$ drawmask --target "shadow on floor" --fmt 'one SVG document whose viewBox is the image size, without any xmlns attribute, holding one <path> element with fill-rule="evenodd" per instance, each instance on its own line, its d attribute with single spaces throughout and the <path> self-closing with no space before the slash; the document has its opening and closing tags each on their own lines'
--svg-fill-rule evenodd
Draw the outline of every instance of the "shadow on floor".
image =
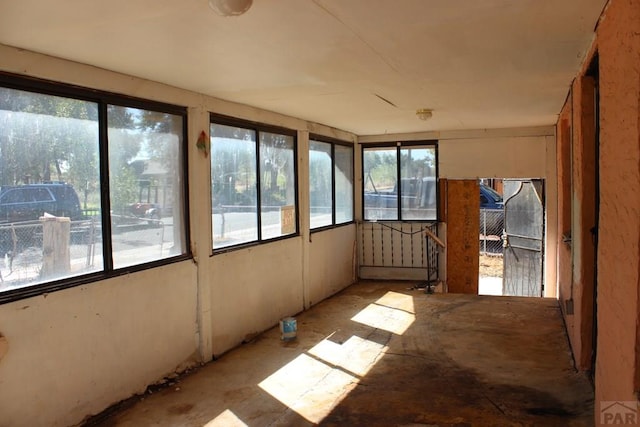
<svg viewBox="0 0 640 427">
<path fill-rule="evenodd" d="M 549 299 L 442 294 L 426 294 L 409 283 L 361 282 L 297 316 L 297 340 L 283 343 L 276 327 L 157 393 L 140 397 L 133 405 L 94 425 L 105 426 L 346 426 L 593 426 L 593 393 L 585 375 L 574 372 L 557 301 Z"/>
</svg>

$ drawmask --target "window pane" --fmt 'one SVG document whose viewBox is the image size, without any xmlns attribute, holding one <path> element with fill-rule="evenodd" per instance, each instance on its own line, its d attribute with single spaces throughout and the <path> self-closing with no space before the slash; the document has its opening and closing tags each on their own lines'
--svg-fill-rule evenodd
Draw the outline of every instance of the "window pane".
<svg viewBox="0 0 640 427">
<path fill-rule="evenodd" d="M 336 224 L 353 221 L 353 148 L 340 145 L 335 145 L 335 210 Z"/>
<path fill-rule="evenodd" d="M 87 273 L 103 269 L 99 221 L 91 221 L 100 215 L 100 185 L 98 153 L 98 108 L 96 103 L 5 88 L 0 88 L 0 271 L 1 275 L 0 292 Z M 96 217 L 87 216 L 88 212 L 94 213 Z M 40 219 L 46 214 L 50 219 Z"/>
<path fill-rule="evenodd" d="M 258 237 L 256 176 L 256 136 L 254 131 L 247 129 L 216 124 L 210 125 L 211 144 L 212 216 L 213 240 L 213 248 L 217 249 L 248 242 L 256 241 Z"/>
<path fill-rule="evenodd" d="M 185 243 L 183 213 L 183 188 L 182 151 L 183 120 L 181 116 L 145 110 L 109 105 L 107 111 L 108 129 L 109 165 L 113 266 L 117 268 L 145 263 L 185 253 Z"/>
<path fill-rule="evenodd" d="M 364 148 L 363 153 L 364 189 L 364 220 L 398 220 L 398 211 L 396 185 L 397 177 L 397 150 L 394 148 Z"/>
<path fill-rule="evenodd" d="M 436 188 L 435 165 L 435 147 L 413 147 L 411 148 L 402 148 L 400 152 L 401 172 L 401 196 L 402 200 L 401 217 L 404 220 L 436 220 Z"/>
<path fill-rule="evenodd" d="M 260 190 L 261 200 L 261 239 L 267 239 L 297 233 L 297 228 L 295 198 L 294 137 L 285 135 L 260 132 L 260 168 L 261 186 Z"/>
<path fill-rule="evenodd" d="M 325 226 L 332 225 L 332 208 L 333 204 L 332 195 L 332 171 L 331 144 L 323 142 L 315 141 L 311 140 L 309 154 L 309 175 L 310 219 L 310 225 L 311 229 Z"/>
</svg>

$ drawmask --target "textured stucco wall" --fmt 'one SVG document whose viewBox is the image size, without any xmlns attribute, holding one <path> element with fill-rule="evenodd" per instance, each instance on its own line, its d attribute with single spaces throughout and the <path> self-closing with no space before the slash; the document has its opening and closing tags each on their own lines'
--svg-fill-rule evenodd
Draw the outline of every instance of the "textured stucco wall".
<svg viewBox="0 0 640 427">
<path fill-rule="evenodd" d="M 583 76 L 574 82 L 573 97 L 576 106 L 573 111 L 575 136 L 573 143 L 573 173 L 574 185 L 572 201 L 572 208 L 573 288 L 578 292 L 579 305 L 575 307 L 575 314 L 579 323 L 580 345 L 580 355 L 575 358 L 579 369 L 590 369 L 592 362 L 593 322 L 593 302 L 595 275 L 595 246 L 592 231 L 596 225 L 596 133 L 595 118 L 596 114 L 595 79 L 590 76 Z"/>
<path fill-rule="evenodd" d="M 600 153 L 600 204 L 598 258 L 598 283 L 597 312 L 598 331 L 596 373 L 596 415 L 599 402 L 605 400 L 635 400 L 633 381 L 636 364 L 636 330 L 638 318 L 638 297 L 640 258 L 639 246 L 640 232 L 640 53 L 640 3 L 636 0 L 612 0 L 604 14 L 597 31 L 597 42 L 600 65 L 600 110 L 601 114 Z"/>
<path fill-rule="evenodd" d="M 590 279 L 594 274 L 593 252 L 589 230 L 595 220 L 589 208 L 595 201 L 595 170 L 591 167 L 597 163 L 599 168 L 599 199 L 597 266 L 597 331 L 595 375 L 595 423 L 600 423 L 601 401 L 636 401 L 639 359 L 638 305 L 640 278 L 640 3 L 636 0 L 611 0 L 601 17 L 592 51 L 574 82 L 557 124 L 558 144 L 558 226 L 560 234 L 571 230 L 571 247 L 558 238 L 558 284 L 567 327 L 577 367 L 581 369 L 591 369 L 591 362 L 593 305 Z M 588 69 L 596 56 L 599 62 L 599 155 L 595 162 L 590 158 L 593 154 L 592 81 Z M 565 301 L 573 298 L 573 314 L 567 313 Z"/>
<path fill-rule="evenodd" d="M 558 212 L 557 263 L 558 296 L 564 316 L 570 342 L 575 356 L 580 347 L 579 342 L 579 335 L 575 326 L 575 311 L 571 304 L 575 304 L 573 289 L 571 242 L 565 240 L 571 236 L 571 188 L 572 174 L 571 159 L 572 127 L 572 97 L 569 96 L 559 117 L 557 129 L 557 151 Z"/>
</svg>

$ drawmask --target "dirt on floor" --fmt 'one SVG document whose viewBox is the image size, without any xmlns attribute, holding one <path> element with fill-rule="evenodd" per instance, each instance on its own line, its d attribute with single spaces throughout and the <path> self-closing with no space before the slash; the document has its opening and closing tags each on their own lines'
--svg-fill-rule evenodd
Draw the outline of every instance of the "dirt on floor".
<svg viewBox="0 0 640 427">
<path fill-rule="evenodd" d="M 107 414 L 86 427 L 192 427 L 264 426 L 329 427 L 356 426 L 378 427 L 399 426 L 480 427 L 594 427 L 593 392 L 587 374 L 574 371 L 558 301 L 543 298 L 499 297 L 456 294 L 427 294 L 406 282 L 369 282 L 356 284 L 297 315 L 297 337 L 285 342 L 277 326 L 189 374 L 170 381 L 166 387 L 139 397 L 128 406 Z"/>
<path fill-rule="evenodd" d="M 502 278 L 503 274 L 503 257 L 500 255 L 480 255 L 479 273 L 480 277 L 497 277 Z"/>
</svg>

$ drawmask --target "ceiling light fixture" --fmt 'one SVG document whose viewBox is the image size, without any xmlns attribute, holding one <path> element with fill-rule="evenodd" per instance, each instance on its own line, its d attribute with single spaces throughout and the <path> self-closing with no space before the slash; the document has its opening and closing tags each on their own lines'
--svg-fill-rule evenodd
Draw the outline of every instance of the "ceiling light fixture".
<svg viewBox="0 0 640 427">
<path fill-rule="evenodd" d="M 420 109 L 416 110 L 416 115 L 420 120 L 424 120 L 425 121 L 431 118 L 433 113 L 433 110 L 429 109 Z"/>
<path fill-rule="evenodd" d="M 242 15 L 244 13 L 252 6 L 253 0 L 209 0 L 208 2 L 211 9 L 212 9 L 218 14 L 225 17 Z"/>
</svg>

